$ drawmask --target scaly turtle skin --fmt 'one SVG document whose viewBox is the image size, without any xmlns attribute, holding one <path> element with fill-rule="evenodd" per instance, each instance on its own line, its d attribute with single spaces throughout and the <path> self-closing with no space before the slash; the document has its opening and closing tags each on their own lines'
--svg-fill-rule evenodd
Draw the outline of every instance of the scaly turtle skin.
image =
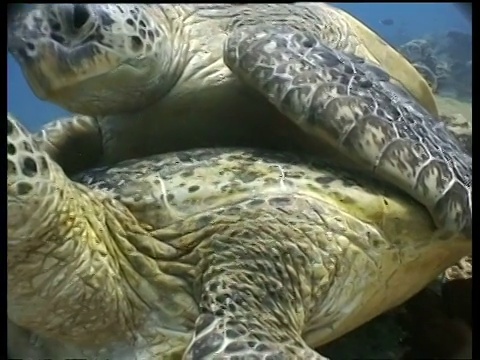
<svg viewBox="0 0 480 360">
<path fill-rule="evenodd" d="M 275 149 L 306 150 L 325 157 L 341 157 L 338 161 L 364 169 L 407 192 L 427 207 L 438 227 L 471 235 L 471 158 L 437 118 L 434 98 L 426 82 L 410 63 L 374 33 L 348 14 L 325 4 L 313 3 L 292 4 L 199 4 L 195 5 L 121 4 L 62 4 L 40 5 L 18 15 L 9 23 L 9 49 L 19 62 L 35 93 L 72 111 L 96 117 L 81 117 L 48 126 L 41 136 L 44 148 L 69 174 L 103 163 L 107 164 L 167 151 L 196 147 L 245 145 Z M 417 99 L 413 97 L 398 84 L 403 84 Z M 261 99 L 262 94 L 275 107 Z"/>
<path fill-rule="evenodd" d="M 437 229 L 424 207 L 402 192 L 359 174 L 347 173 L 323 163 L 296 156 L 260 150 L 220 149 L 191 150 L 126 162 L 81 173 L 71 180 L 16 120 L 7 116 L 8 274 L 8 300 L 9 330 L 15 341 L 30 345 L 14 349 L 13 357 L 115 359 L 326 359 L 311 349 L 340 336 L 412 296 L 451 264 L 471 252 L 471 239 L 463 235 Z M 37 337 L 35 347 L 28 340 L 29 330 Z"/>
</svg>

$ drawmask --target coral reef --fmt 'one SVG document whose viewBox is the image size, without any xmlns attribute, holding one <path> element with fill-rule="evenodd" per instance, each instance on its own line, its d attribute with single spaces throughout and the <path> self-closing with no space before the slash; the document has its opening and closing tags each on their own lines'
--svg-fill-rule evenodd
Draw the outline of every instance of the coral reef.
<svg viewBox="0 0 480 360">
<path fill-rule="evenodd" d="M 471 101 L 472 93 L 472 35 L 461 32 L 452 30 L 445 33 L 427 36 L 422 39 L 414 39 L 400 46 L 399 50 L 417 69 L 425 78 L 435 92 L 445 96 L 453 97 L 460 100 Z"/>
</svg>

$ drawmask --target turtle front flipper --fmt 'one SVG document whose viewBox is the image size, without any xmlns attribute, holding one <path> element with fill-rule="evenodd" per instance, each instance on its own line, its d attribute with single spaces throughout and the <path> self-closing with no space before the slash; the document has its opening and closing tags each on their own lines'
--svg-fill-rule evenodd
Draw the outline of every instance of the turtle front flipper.
<svg viewBox="0 0 480 360">
<path fill-rule="evenodd" d="M 442 229 L 464 233 L 471 238 L 472 215 L 471 204 L 472 159 L 452 133 L 447 130 L 444 123 L 431 115 L 404 89 L 392 82 L 390 76 L 378 67 L 362 59 L 331 48 L 323 43 L 319 36 L 312 33 L 299 31 L 289 26 L 257 25 L 236 28 L 225 44 L 224 61 L 237 76 L 256 89 L 303 130 L 307 134 L 337 149 L 350 160 L 375 175 L 407 192 L 428 208 L 436 224 Z"/>
<path fill-rule="evenodd" d="M 96 119 L 93 117 L 81 115 L 74 115 L 47 123 L 41 130 L 33 135 L 33 137 L 41 149 L 47 153 L 53 161 L 60 165 L 65 173 L 69 176 L 93 167 L 98 166 L 103 154 L 103 144 L 101 131 Z"/>
<path fill-rule="evenodd" d="M 70 180 L 59 166 L 42 150 L 24 127 L 13 116 L 7 115 L 7 214 L 8 318 L 14 323 L 43 337 L 56 339 L 72 344 L 89 344 L 93 346 L 131 336 L 131 303 L 117 274 L 118 263 L 110 256 L 116 244 L 112 238 L 112 234 L 124 234 L 128 225 L 138 226 L 133 217 L 119 204 L 104 196 Z"/>
<path fill-rule="evenodd" d="M 276 343 L 267 337 L 271 334 L 264 333 L 269 329 L 258 329 L 257 318 L 250 321 L 239 322 L 232 318 L 227 316 L 218 316 L 211 313 L 200 315 L 196 322 L 194 336 L 182 360 L 219 359 L 225 360 L 242 359 L 270 359 L 281 360 L 298 359 L 321 360 L 328 360 L 328 358 L 322 356 L 306 346 L 290 341 L 287 343 Z M 259 334 L 264 335 L 258 339 Z"/>
<path fill-rule="evenodd" d="M 294 246 L 290 247 L 287 242 L 270 239 L 262 240 L 258 238 L 265 235 L 258 228 L 247 223 L 239 230 L 233 228 L 228 234 L 214 235 L 211 240 L 211 245 L 200 261 L 200 282 L 198 291 L 200 314 L 196 321 L 194 334 L 183 358 L 185 360 L 220 359 L 226 360 L 241 359 L 271 359 L 286 360 L 295 359 L 328 360 L 309 347 L 302 338 L 302 330 L 309 316 L 309 300 L 300 299 L 305 290 L 310 289 L 311 267 L 304 253 Z M 305 266 L 299 273 L 292 269 L 301 264 Z"/>
</svg>

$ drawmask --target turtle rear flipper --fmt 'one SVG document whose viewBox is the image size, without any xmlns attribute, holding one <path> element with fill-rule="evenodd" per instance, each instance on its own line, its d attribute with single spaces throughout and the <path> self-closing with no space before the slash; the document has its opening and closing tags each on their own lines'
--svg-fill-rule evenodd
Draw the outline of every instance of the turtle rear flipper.
<svg viewBox="0 0 480 360">
<path fill-rule="evenodd" d="M 444 123 L 431 115 L 406 90 L 392 82 L 390 75 L 375 65 L 361 58 L 329 47 L 318 34 L 300 31 L 289 26 L 258 25 L 236 29 L 229 38 L 224 48 L 224 61 L 235 74 L 262 94 L 306 133 L 335 148 L 354 163 L 403 190 L 423 204 L 430 212 L 438 227 L 471 236 L 472 216 L 471 203 L 472 159 L 452 133 L 446 128 Z"/>
</svg>

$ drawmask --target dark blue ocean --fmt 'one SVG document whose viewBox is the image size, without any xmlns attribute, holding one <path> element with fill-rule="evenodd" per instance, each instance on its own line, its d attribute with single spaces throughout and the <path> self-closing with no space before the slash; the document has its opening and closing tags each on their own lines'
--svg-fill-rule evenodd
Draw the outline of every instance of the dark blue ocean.
<svg viewBox="0 0 480 360">
<path fill-rule="evenodd" d="M 471 20 L 453 3 L 331 3 L 349 12 L 368 25 L 392 45 L 397 46 L 413 39 L 420 38 L 428 34 L 437 33 L 444 33 L 450 30 L 471 34 Z M 17 64 L 11 56 L 7 54 L 8 62 L 8 110 L 18 117 L 32 130 L 36 130 L 43 124 L 57 117 L 67 114 L 64 110 L 36 98 L 29 88 Z"/>
</svg>

